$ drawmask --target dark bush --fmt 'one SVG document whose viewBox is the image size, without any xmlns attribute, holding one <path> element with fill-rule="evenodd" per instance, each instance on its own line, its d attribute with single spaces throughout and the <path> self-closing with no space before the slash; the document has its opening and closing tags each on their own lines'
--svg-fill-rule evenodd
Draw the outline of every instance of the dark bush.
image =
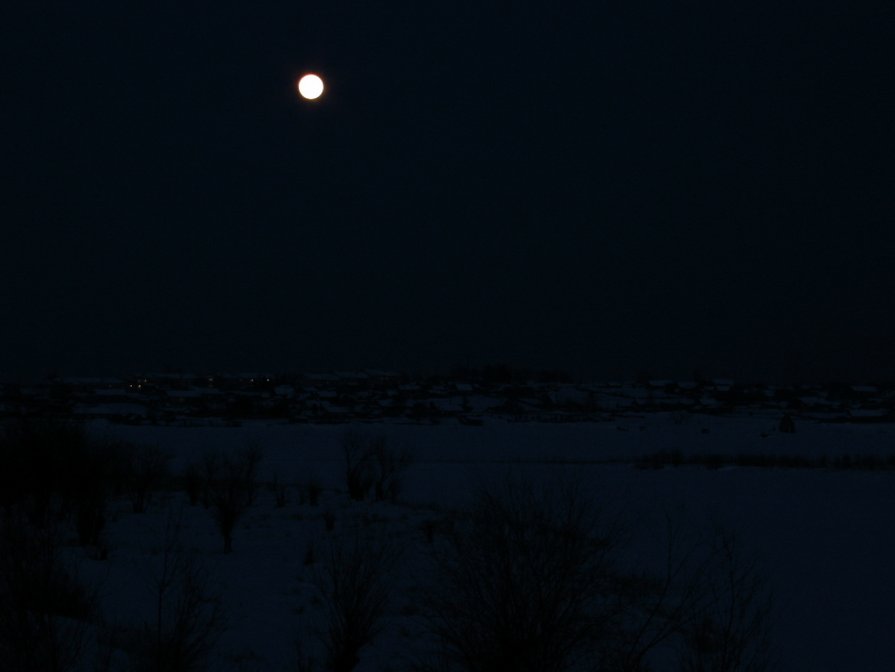
<svg viewBox="0 0 895 672">
<path fill-rule="evenodd" d="M 224 625 L 220 598 L 210 587 L 204 571 L 196 557 L 182 546 L 180 520 L 172 514 L 167 520 L 162 539 L 162 551 L 153 584 L 153 618 L 145 622 L 143 629 L 136 633 L 130 646 L 133 667 L 136 672 L 197 672 L 205 669 L 208 656 L 222 632 Z"/>
<path fill-rule="evenodd" d="M 232 551 L 232 537 L 235 526 L 241 516 L 254 502 L 257 485 L 257 472 L 261 459 L 260 451 L 254 447 L 248 447 L 234 454 L 218 454 L 206 457 L 206 465 L 208 501 L 224 541 L 224 551 L 228 553 Z"/>
<path fill-rule="evenodd" d="M 376 466 L 374 488 L 374 493 L 377 500 L 387 500 L 392 502 L 396 501 L 402 486 L 402 478 L 403 474 L 413 461 L 408 451 L 391 448 L 384 437 L 378 437 L 370 442 L 370 448 Z"/>
<path fill-rule="evenodd" d="M 388 594 L 385 579 L 394 562 L 394 554 L 387 545 L 366 540 L 356 535 L 352 543 L 333 544 L 323 568 L 317 579 L 317 584 L 327 612 L 326 629 L 322 634 L 326 655 L 326 669 L 330 672 L 351 672 L 357 666 L 360 651 L 378 634 L 382 617 L 388 600 Z"/>
<path fill-rule="evenodd" d="M 23 511 L 8 507 L 0 516 L 0 668 L 7 672 L 66 672 L 77 669 L 81 661 L 88 625 L 94 614 L 94 598 L 66 566 L 60 553 L 59 532 L 51 524 L 39 529 L 34 526 Z"/>
<path fill-rule="evenodd" d="M 105 524 L 106 508 L 110 497 L 121 489 L 124 476 L 122 453 L 119 444 L 91 439 L 82 425 L 76 423 L 43 421 L 22 421 L 8 427 L 0 443 L 0 505 L 25 514 L 29 522 L 38 529 L 47 529 L 60 520 L 73 516 L 80 543 L 97 545 Z"/>
<path fill-rule="evenodd" d="M 376 480 L 374 456 L 368 439 L 354 432 L 346 434 L 343 438 L 342 445 L 345 468 L 346 487 L 352 500 L 359 501 L 366 499 Z"/>
<path fill-rule="evenodd" d="M 457 525 L 446 549 L 438 550 L 438 578 L 427 601 L 427 623 L 439 649 L 435 652 L 445 669 L 478 672 L 513 670 L 523 672 L 559 672 L 569 669 L 570 661 L 589 656 L 596 662 L 611 616 L 609 596 L 613 582 L 609 558 L 614 538 L 600 529 L 595 512 L 576 491 L 537 492 L 530 486 L 513 485 L 497 495 L 480 494 L 467 520 Z"/>
<path fill-rule="evenodd" d="M 694 605 L 689 623 L 684 627 L 680 658 L 680 672 L 762 672 L 769 669 L 771 660 L 771 597 L 767 582 L 755 563 L 744 559 L 733 536 L 720 533 L 710 551 L 705 571 L 699 577 L 699 599 Z"/>
<path fill-rule="evenodd" d="M 126 450 L 127 460 L 127 487 L 132 503 L 134 513 L 143 513 L 151 502 L 153 494 L 169 475 L 168 466 L 168 456 L 156 446 L 138 445 L 129 445 Z"/>
<path fill-rule="evenodd" d="M 342 445 L 345 464 L 346 484 L 349 495 L 354 501 L 362 501 L 372 494 L 376 500 L 396 500 L 402 486 L 401 477 L 412 461 L 409 452 L 395 449 L 389 446 L 385 437 L 367 437 L 353 432 L 345 435 Z"/>
<path fill-rule="evenodd" d="M 317 506 L 319 503 L 320 496 L 322 492 L 322 484 L 315 478 L 309 478 L 304 485 L 303 495 L 308 504 L 312 506 Z"/>
</svg>

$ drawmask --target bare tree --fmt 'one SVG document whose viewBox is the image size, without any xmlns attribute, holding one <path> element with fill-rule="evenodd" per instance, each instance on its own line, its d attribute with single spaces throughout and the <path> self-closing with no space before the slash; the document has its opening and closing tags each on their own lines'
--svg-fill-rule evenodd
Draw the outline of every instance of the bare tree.
<svg viewBox="0 0 895 672">
<path fill-rule="evenodd" d="M 706 569 L 706 559 L 700 555 L 698 542 L 684 544 L 682 530 L 666 514 L 666 540 L 662 571 L 655 574 L 643 572 L 633 574 L 624 567 L 615 567 L 612 591 L 614 606 L 606 640 L 600 657 L 602 668 L 626 672 L 638 672 L 651 669 L 648 659 L 652 652 L 661 646 L 671 646 L 681 631 L 690 626 L 703 600 L 700 580 Z"/>
<path fill-rule="evenodd" d="M 154 603 L 153 620 L 145 624 L 136 649 L 136 669 L 148 672 L 189 672 L 202 669 L 209 654 L 223 629 L 223 619 L 220 599 L 210 588 L 198 560 L 184 548 L 181 539 L 181 522 L 179 516 L 170 513 L 165 524 L 158 570 L 153 583 Z"/>
<path fill-rule="evenodd" d="M 595 511 L 576 490 L 537 491 L 530 485 L 508 485 L 498 495 L 480 494 L 467 520 L 456 526 L 447 548 L 438 553 L 438 582 L 428 600 L 427 624 L 438 645 L 437 653 L 442 669 L 475 672 L 521 671 L 561 672 L 595 659 L 611 614 L 607 596 L 611 587 L 609 557 L 614 545 L 614 535 L 602 529 Z"/>
<path fill-rule="evenodd" d="M 388 600 L 388 592 L 385 579 L 394 562 L 394 553 L 390 546 L 384 543 L 365 540 L 356 534 L 352 542 L 332 545 L 326 562 L 317 578 L 317 584 L 326 608 L 326 629 L 322 636 L 326 652 L 326 669 L 330 672 L 351 672 L 358 663 L 360 651 L 378 634 L 381 620 Z"/>
<path fill-rule="evenodd" d="M 91 461 L 91 442 L 83 425 L 77 423 L 23 419 L 11 423 L 5 427 L 0 446 L 0 505 L 14 508 L 27 515 L 29 522 L 41 529 L 53 524 L 61 512 L 69 512 L 77 508 L 75 503 L 83 485 L 80 480 L 85 476 L 94 479 L 88 485 L 94 485 L 96 476 Z"/>
<path fill-rule="evenodd" d="M 388 500 L 394 502 L 397 498 L 401 490 L 403 474 L 412 462 L 412 455 L 406 450 L 400 450 L 390 447 L 385 437 L 378 437 L 370 442 L 370 448 L 376 469 L 375 475 L 374 492 L 377 500 Z"/>
<path fill-rule="evenodd" d="M 395 500 L 400 492 L 402 475 L 412 461 L 409 451 L 396 449 L 390 446 L 385 436 L 368 437 L 356 432 L 349 432 L 343 438 L 342 446 L 346 472 L 346 484 L 350 497 L 357 501 L 365 500 L 372 493 L 376 500 Z"/>
<path fill-rule="evenodd" d="M 366 437 L 356 432 L 349 432 L 343 438 L 342 442 L 343 456 L 345 464 L 345 472 L 346 484 L 350 498 L 358 502 L 366 499 L 376 480 L 374 455 Z"/>
<path fill-rule="evenodd" d="M 744 560 L 735 537 L 728 533 L 719 533 L 710 555 L 710 563 L 702 578 L 699 603 L 695 607 L 691 621 L 685 628 L 680 660 L 680 672 L 763 672 L 771 667 L 771 627 L 770 620 L 772 600 L 767 582 L 755 563 Z"/>
<path fill-rule="evenodd" d="M 163 451 L 156 446 L 144 445 L 136 445 L 127 447 L 127 483 L 134 513 L 143 513 L 151 501 L 153 493 L 159 486 L 168 473 L 167 463 L 168 457 Z"/>
<path fill-rule="evenodd" d="M 294 672 L 315 672 L 318 670 L 317 659 L 305 652 L 304 643 L 299 637 L 294 644 Z"/>
<path fill-rule="evenodd" d="M 0 516 L 0 668 L 9 672 L 66 672 L 77 669 L 81 663 L 89 624 L 95 614 L 95 598 L 75 577 L 62 560 L 58 535 L 54 526 L 35 527 L 22 511 L 7 509 Z"/>
<path fill-rule="evenodd" d="M 13 507 L 26 514 L 30 523 L 41 529 L 52 527 L 61 515 L 74 517 L 79 542 L 84 545 L 98 545 L 105 524 L 107 503 L 112 494 L 120 484 L 121 468 L 118 449 L 114 444 L 93 439 L 82 424 L 69 422 L 24 420 L 6 428 L 0 444 L 0 506 Z"/>
<path fill-rule="evenodd" d="M 319 480 L 314 476 L 309 476 L 300 489 L 300 503 L 306 503 L 312 506 L 318 506 L 323 487 Z"/>
<path fill-rule="evenodd" d="M 239 519 L 254 501 L 257 487 L 257 472 L 261 457 L 260 449 L 249 447 L 233 455 L 218 455 L 206 458 L 206 465 L 208 500 L 224 541 L 224 551 L 228 553 L 232 551 L 232 537 L 235 526 Z"/>
</svg>

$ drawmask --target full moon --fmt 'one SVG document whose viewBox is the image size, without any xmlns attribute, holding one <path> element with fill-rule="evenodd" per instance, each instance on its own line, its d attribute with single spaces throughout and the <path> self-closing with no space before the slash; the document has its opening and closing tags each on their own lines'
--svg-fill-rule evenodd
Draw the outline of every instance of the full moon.
<svg viewBox="0 0 895 672">
<path fill-rule="evenodd" d="M 299 79 L 298 86 L 298 90 L 301 96 L 306 99 L 313 100 L 318 98 L 323 94 L 324 86 L 322 79 L 318 75 L 312 74 L 306 74 Z"/>
</svg>

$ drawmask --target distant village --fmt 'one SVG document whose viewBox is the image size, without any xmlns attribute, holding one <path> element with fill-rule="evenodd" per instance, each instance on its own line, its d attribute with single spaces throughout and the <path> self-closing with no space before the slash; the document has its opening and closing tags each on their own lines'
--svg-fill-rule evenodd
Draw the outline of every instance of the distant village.
<svg viewBox="0 0 895 672">
<path fill-rule="evenodd" d="M 622 383 L 585 383 L 571 381 L 561 374 L 520 372 L 506 367 L 492 367 L 437 376 L 419 376 L 376 370 L 333 373 L 281 375 L 258 373 L 210 375 L 187 373 L 160 373 L 121 378 L 51 378 L 39 383 L 0 383 L 0 418 L 35 417 L 134 424 L 205 425 L 238 425 L 246 421 L 261 420 L 300 423 L 341 423 L 389 420 L 412 423 L 443 423 L 482 424 L 486 418 L 516 422 L 594 422 L 647 413 L 664 412 L 681 415 L 774 412 L 782 415 L 832 422 L 895 422 L 895 386 L 840 384 L 808 386 L 783 386 L 744 384 L 722 379 L 684 381 L 650 380 Z"/>
</svg>

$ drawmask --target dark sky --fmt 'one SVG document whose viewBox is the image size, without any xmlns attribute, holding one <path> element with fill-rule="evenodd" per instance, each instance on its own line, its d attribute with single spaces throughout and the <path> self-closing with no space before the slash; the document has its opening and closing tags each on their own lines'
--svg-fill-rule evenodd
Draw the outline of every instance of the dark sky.
<svg viewBox="0 0 895 672">
<path fill-rule="evenodd" d="M 895 131 L 895 7 L 892 2 L 512 2 L 384 2 L 144 2 L 19 2 L 0 10 L 2 69 L 2 237 L 0 241 L 0 376 L 117 374 L 160 369 L 301 371 L 366 367 L 423 370 L 497 362 L 567 371 L 588 377 L 715 375 L 764 380 L 895 379 Z M 329 89 L 313 104 L 298 99 L 294 81 L 306 69 L 321 72 Z"/>
</svg>

